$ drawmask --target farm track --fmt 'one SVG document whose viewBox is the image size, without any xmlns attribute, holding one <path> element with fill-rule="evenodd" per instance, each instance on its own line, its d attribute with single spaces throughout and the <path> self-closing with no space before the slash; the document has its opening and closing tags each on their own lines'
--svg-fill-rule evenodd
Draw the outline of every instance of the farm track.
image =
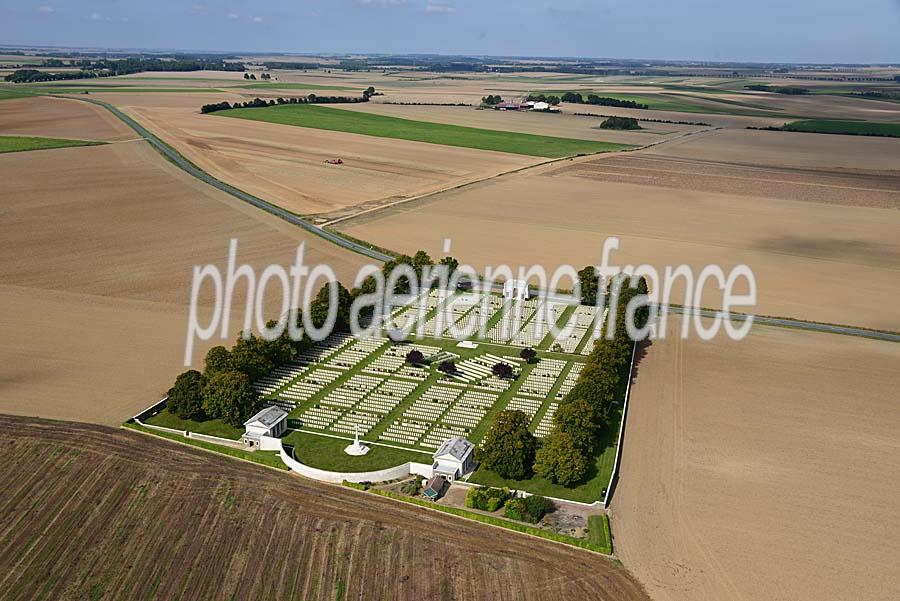
<svg viewBox="0 0 900 601">
<path fill-rule="evenodd" d="M 384 599 L 648 599 L 641 586 L 618 565 L 593 554 L 505 532 L 343 488 L 321 484 L 120 429 L 2 416 L 0 424 L 16 438 L 7 437 L 0 452 L 0 476 L 6 484 L 0 494 L 0 584 L 6 598 L 51 599 L 87 598 Z"/>
</svg>

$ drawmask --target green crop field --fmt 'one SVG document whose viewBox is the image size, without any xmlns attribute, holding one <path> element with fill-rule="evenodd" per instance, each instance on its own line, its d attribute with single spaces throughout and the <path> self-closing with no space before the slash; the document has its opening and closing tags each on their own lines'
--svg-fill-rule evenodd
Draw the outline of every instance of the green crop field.
<svg viewBox="0 0 900 601">
<path fill-rule="evenodd" d="M 786 131 L 814 133 L 840 134 L 891 137 L 900 137 L 900 123 L 889 123 L 858 121 L 821 120 L 805 120 L 786 124 L 782 129 Z"/>
<path fill-rule="evenodd" d="M 9 136 L 0 136 L 0 153 L 60 148 L 78 146 L 87 146 L 103 144 L 105 142 L 35 137 Z"/>
<path fill-rule="evenodd" d="M 327 130 L 469 148 L 551 158 L 558 158 L 572 155 L 623 150 L 632 147 L 628 145 L 484 129 L 419 121 L 311 105 L 298 104 L 258 108 L 237 109 L 217 112 L 216 115 Z"/>
<path fill-rule="evenodd" d="M 27 97 L 31 95 L 29 92 L 6 88 L 0 88 L 0 100 L 19 98 Z"/>
<path fill-rule="evenodd" d="M 357 88 L 341 85 L 330 85 L 299 83 L 277 82 L 257 82 L 259 83 L 244 84 L 237 87 L 253 89 L 291 90 L 339 90 L 343 91 L 352 90 L 357 90 L 361 95 L 364 87 Z"/>
<path fill-rule="evenodd" d="M 734 100 L 707 97 L 703 98 L 686 94 L 668 94 L 658 93 L 634 94 L 608 93 L 602 90 L 591 89 L 589 90 L 573 90 L 586 98 L 590 94 L 595 94 L 602 97 L 625 101 L 631 101 L 641 104 L 647 105 L 649 110 L 707 114 L 720 114 L 754 116 L 782 116 L 770 109 L 760 108 L 748 103 Z M 532 93 L 539 94 L 561 96 L 565 91 L 544 90 Z M 715 94 L 715 90 L 704 90 L 704 93 Z"/>
</svg>

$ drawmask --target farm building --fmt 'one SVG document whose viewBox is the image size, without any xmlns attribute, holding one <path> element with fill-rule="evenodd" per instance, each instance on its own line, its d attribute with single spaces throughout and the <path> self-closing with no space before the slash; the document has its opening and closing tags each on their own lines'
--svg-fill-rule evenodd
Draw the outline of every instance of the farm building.
<svg viewBox="0 0 900 601">
<path fill-rule="evenodd" d="M 263 409 L 243 423 L 246 429 L 245 433 L 242 437 L 242 441 L 248 446 L 253 447 L 259 446 L 261 437 L 265 436 L 277 438 L 283 435 L 287 429 L 287 424 L 288 414 L 284 411 L 276 407 L 268 407 Z"/>
<path fill-rule="evenodd" d="M 451 482 L 469 473 L 474 467 L 474 444 L 460 436 L 446 440 L 433 455 L 434 462 L 432 468 L 433 476 L 441 476 Z"/>
<path fill-rule="evenodd" d="M 444 477 L 438 475 L 434 475 L 427 481 L 423 495 L 424 497 L 430 500 L 435 500 L 439 499 L 446 489 L 447 483 Z"/>
<path fill-rule="evenodd" d="M 502 102 L 494 105 L 494 109 L 497 110 L 505 111 L 509 110 L 514 111 L 519 111 L 528 110 L 532 107 L 525 103 L 511 102 Z"/>
</svg>

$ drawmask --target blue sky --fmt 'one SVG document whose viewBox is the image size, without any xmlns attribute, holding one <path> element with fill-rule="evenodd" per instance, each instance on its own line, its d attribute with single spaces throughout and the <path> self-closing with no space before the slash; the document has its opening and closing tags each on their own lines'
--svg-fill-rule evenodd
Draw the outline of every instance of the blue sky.
<svg viewBox="0 0 900 601">
<path fill-rule="evenodd" d="M 699 60 L 814 62 L 900 62 L 900 0 L 731 0 L 508 0 L 493 2 L 486 0 L 235 0 L 138 1 L 94 0 L 0 0 L 0 44 L 294 52 L 363 52 L 565 56 Z"/>
</svg>

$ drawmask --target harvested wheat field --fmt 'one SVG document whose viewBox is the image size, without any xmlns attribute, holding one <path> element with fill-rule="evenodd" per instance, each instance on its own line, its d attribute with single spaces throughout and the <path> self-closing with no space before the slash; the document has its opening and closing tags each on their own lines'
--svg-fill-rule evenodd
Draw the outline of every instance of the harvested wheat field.
<svg viewBox="0 0 900 601">
<path fill-rule="evenodd" d="M 193 266 L 214 263 L 225 272 L 230 238 L 238 239 L 238 260 L 259 268 L 274 263 L 292 265 L 297 245 L 305 241 L 307 266 L 326 262 L 347 282 L 365 258 L 337 247 L 204 184 L 172 166 L 143 141 L 99 146 L 0 155 L 0 169 L 4 182 L 4 232 L 0 245 L 0 324 L 9 342 L 0 349 L 0 412 L 116 424 L 159 398 L 182 369 Z M 237 285 L 227 339 L 232 342 L 241 330 L 245 286 Z M 271 317 L 278 317 L 278 284 L 270 286 L 266 299 Z M 202 364 L 202 354 L 215 340 L 195 348 L 194 367 Z M 209 284 L 201 296 L 202 307 L 211 308 Z"/>
<path fill-rule="evenodd" d="M 694 339 L 683 341 L 675 333 L 679 321 L 673 318 L 668 339 L 653 342 L 639 365 L 627 418 L 619 482 L 611 503 L 618 555 L 658 601 L 702 601 L 776 599 L 815 601 L 858 599 L 888 601 L 900 598 L 900 574 L 897 570 L 900 542 L 895 526 L 900 485 L 900 414 L 897 410 L 896 384 L 900 375 L 900 344 L 758 326 L 740 343 L 721 337 L 708 343 Z"/>
<path fill-rule="evenodd" d="M 647 600 L 646 594 L 621 566 L 594 554 L 535 539 L 342 488 L 325 485 L 124 430 L 75 424 L 0 417 L 0 424 L 15 435 L 0 446 L 0 475 L 7 484 L 0 493 L 0 585 L 9 597 L 38 599 L 127 598 L 391 599 L 526 600 L 588 599 Z"/>
<path fill-rule="evenodd" d="M 375 212 L 335 224 L 342 231 L 398 251 L 411 252 L 423 247 L 439 257 L 443 238 L 453 238 L 452 255 L 477 267 L 507 263 L 512 266 L 539 264 L 549 269 L 568 263 L 577 268 L 599 261 L 602 243 L 607 236 L 620 236 L 622 249 L 611 257 L 619 265 L 650 263 L 659 270 L 684 263 L 692 267 L 695 274 L 708 264 L 721 265 L 726 271 L 743 262 L 753 269 L 758 285 L 758 313 L 891 330 L 900 330 L 900 313 L 894 300 L 900 293 L 900 246 L 896 234 L 900 227 L 900 177 L 754 168 L 743 170 L 705 162 L 665 160 L 643 151 L 560 162 Z M 702 299 L 702 306 L 721 307 L 711 295 Z"/>
<path fill-rule="evenodd" d="M 900 139 L 858 136 L 789 132 L 740 130 L 734 131 L 706 132 L 687 138 L 677 140 L 649 149 L 648 153 L 671 157 L 747 165 L 812 169 L 820 171 L 838 170 L 875 172 L 890 171 L 900 174 Z"/>
<path fill-rule="evenodd" d="M 37 96 L 0 101 L 0 134 L 5 135 L 35 136 L 74 139 L 108 141 L 130 140 L 138 137 L 135 133 L 104 108 L 85 102 L 49 97 Z"/>
<path fill-rule="evenodd" d="M 152 95 L 133 94 L 108 100 L 127 112 L 193 162 L 216 177 L 295 213 L 341 215 L 343 209 L 365 204 L 377 205 L 412 196 L 443 189 L 540 162 L 541 158 L 343 133 L 199 114 L 199 107 L 207 101 L 190 94 Z M 345 164 L 337 166 L 324 163 L 333 158 L 341 158 Z M 234 99 L 223 96 L 213 101 Z"/>
</svg>

